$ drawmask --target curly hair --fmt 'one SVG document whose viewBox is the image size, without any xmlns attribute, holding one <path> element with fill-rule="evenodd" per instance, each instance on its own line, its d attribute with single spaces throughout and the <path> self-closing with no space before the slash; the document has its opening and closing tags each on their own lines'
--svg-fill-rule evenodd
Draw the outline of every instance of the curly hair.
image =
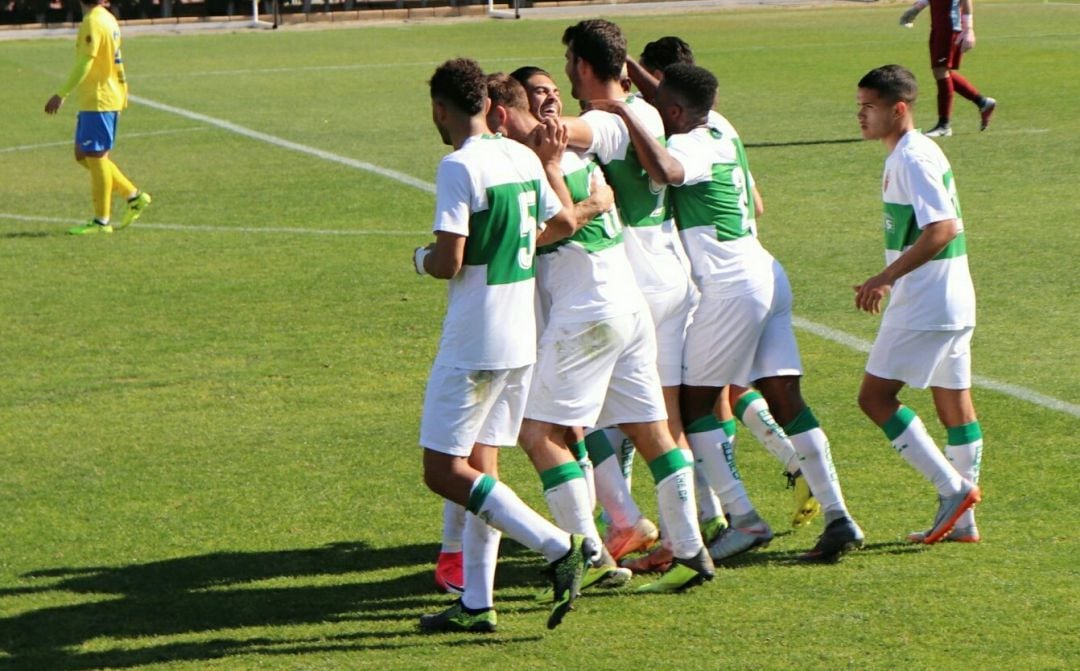
<svg viewBox="0 0 1080 671">
<path fill-rule="evenodd" d="M 602 81 L 619 81 L 627 53 L 627 42 L 619 27 L 610 21 L 599 19 L 584 20 L 566 29 L 561 42 L 570 49 L 575 57 L 583 59 L 589 63 L 597 77 Z"/>
<path fill-rule="evenodd" d="M 639 61 L 642 66 L 649 70 L 662 70 L 668 66 L 676 63 L 695 64 L 694 56 L 689 44 L 677 36 L 666 36 L 645 45 Z"/>
<path fill-rule="evenodd" d="M 875 91 L 884 99 L 892 103 L 903 101 L 910 105 L 914 104 L 918 95 L 918 87 L 916 79 L 913 73 L 905 67 L 895 64 L 891 64 L 876 68 L 867 73 L 858 83 L 858 88 L 863 88 Z"/>
<path fill-rule="evenodd" d="M 447 102 L 470 116 L 474 116 L 482 112 L 487 94 L 487 83 L 484 73 L 475 61 L 464 57 L 447 61 L 437 68 L 429 82 L 431 97 Z"/>
<path fill-rule="evenodd" d="M 717 79 L 711 72 L 699 66 L 682 63 L 676 63 L 665 68 L 661 86 L 668 90 L 672 91 L 685 101 L 687 110 L 696 114 L 707 114 L 712 108 L 715 102 L 718 85 Z"/>
</svg>

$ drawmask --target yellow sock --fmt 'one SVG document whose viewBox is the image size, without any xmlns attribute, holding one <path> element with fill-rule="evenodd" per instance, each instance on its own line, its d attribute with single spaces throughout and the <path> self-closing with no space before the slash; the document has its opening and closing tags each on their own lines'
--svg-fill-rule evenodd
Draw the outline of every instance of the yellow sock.
<svg viewBox="0 0 1080 671">
<path fill-rule="evenodd" d="M 107 167 L 111 162 L 106 158 L 86 157 L 86 163 L 90 171 L 92 196 L 95 220 L 107 223 L 110 219 L 113 178 L 112 170 Z"/>
<path fill-rule="evenodd" d="M 137 193 L 137 188 L 120 170 L 116 164 L 109 159 L 106 159 L 111 167 L 113 184 L 112 187 L 117 194 L 126 199 L 134 197 Z"/>
</svg>

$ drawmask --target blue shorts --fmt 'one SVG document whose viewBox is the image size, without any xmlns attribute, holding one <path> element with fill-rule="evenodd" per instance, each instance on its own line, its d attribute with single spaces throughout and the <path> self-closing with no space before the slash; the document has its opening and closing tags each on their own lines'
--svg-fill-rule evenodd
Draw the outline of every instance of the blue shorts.
<svg viewBox="0 0 1080 671">
<path fill-rule="evenodd" d="M 85 153 L 107 152 L 113 147 L 115 140 L 115 135 L 118 118 L 118 112 L 114 111 L 79 111 L 75 135 L 76 148 Z"/>
</svg>

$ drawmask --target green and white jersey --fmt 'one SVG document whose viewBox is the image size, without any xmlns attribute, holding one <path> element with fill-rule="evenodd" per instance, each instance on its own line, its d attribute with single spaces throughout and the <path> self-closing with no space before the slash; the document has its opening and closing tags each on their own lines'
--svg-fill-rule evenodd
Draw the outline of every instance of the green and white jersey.
<svg viewBox="0 0 1080 671">
<path fill-rule="evenodd" d="M 589 124 L 593 134 L 593 142 L 588 152 L 596 156 L 614 192 L 619 215 L 626 229 L 626 250 L 640 288 L 644 293 L 662 293 L 686 287 L 689 281 L 685 261 L 667 205 L 667 188 L 652 183 L 637 157 L 625 123 L 618 115 L 593 109 L 580 117 Z M 666 143 L 662 119 L 656 109 L 638 95 L 625 99 L 630 109 L 662 144 Z"/>
<path fill-rule="evenodd" d="M 459 149 L 444 157 L 437 168 L 434 231 L 466 236 L 464 266 L 449 282 L 448 303 L 436 364 L 472 370 L 511 369 L 536 362 L 536 330 L 534 310 L 535 276 L 534 257 L 538 223 L 546 221 L 563 209 L 560 201 L 548 186 L 544 170 L 535 154 L 523 145 L 497 135 L 471 136 Z"/>
<path fill-rule="evenodd" d="M 690 262 L 692 279 L 701 291 L 713 296 L 726 297 L 745 295 L 772 281 L 774 259 L 761 245 L 754 234 L 753 182 L 743 144 L 733 126 L 720 114 L 711 111 L 705 126 L 669 138 L 668 152 L 684 168 L 683 184 L 672 185 L 671 198 L 677 227 Z"/>
<path fill-rule="evenodd" d="M 537 269 L 538 292 L 546 323 L 555 325 L 601 320 L 634 313 L 648 308 L 636 283 L 623 243 L 624 233 L 617 213 L 614 208 L 590 221 L 569 238 L 538 248 Z M 575 204 L 589 197 L 594 177 L 604 184 L 603 174 L 591 156 L 584 157 L 572 151 L 565 151 L 561 165 L 566 183 Z"/>
<path fill-rule="evenodd" d="M 924 227 L 932 223 L 952 219 L 958 222 L 958 234 L 936 257 L 895 282 L 882 322 L 883 326 L 916 330 L 955 330 L 975 326 L 975 296 L 966 253 L 966 242 L 956 188 L 950 164 L 937 144 L 915 130 L 904 135 L 886 160 L 883 180 L 885 264 L 891 264 L 918 239 Z"/>
</svg>

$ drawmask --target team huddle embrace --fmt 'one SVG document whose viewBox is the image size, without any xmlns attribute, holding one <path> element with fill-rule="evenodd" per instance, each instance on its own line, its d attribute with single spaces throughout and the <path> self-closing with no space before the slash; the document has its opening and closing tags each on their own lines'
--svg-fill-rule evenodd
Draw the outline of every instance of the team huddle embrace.
<svg viewBox="0 0 1080 671">
<path fill-rule="evenodd" d="M 492 591 L 502 533 L 546 557 L 552 586 L 537 597 L 552 603 L 547 627 L 557 627 L 583 590 L 625 588 L 635 572 L 659 574 L 635 592 L 675 593 L 714 579 L 714 564 L 769 544 L 774 533 L 752 504 L 735 463 L 734 438 L 737 419 L 779 460 L 796 497 L 790 524 L 801 528 L 820 513 L 825 529 L 799 561 L 832 562 L 864 545 L 864 534 L 847 508 L 825 433 L 801 392 L 802 363 L 792 325 L 792 291 L 783 267 L 757 240 L 757 219 L 765 210 L 741 138 L 716 107 L 717 79 L 695 63 L 689 45 L 671 36 L 647 44 L 639 59 L 628 58 L 626 39 L 615 23 L 590 19 L 567 28 L 563 36 L 570 93 L 584 112 L 564 117 L 562 96 L 549 72 L 528 65 L 509 73 L 486 74 L 470 59 L 455 59 L 440 65 L 430 80 L 433 123 L 452 150 L 437 167 L 434 242 L 413 252 L 415 271 L 449 281 L 447 314 L 426 391 L 420 432 L 425 482 L 445 502 L 443 540 L 436 576 L 440 588 L 462 594 L 449 609 L 420 619 L 424 631 L 493 631 L 497 624 Z M 860 390 L 860 407 L 882 428 L 900 455 L 936 485 L 941 505 L 930 527 L 909 536 L 913 542 L 978 541 L 974 513 L 982 438 L 970 399 L 970 349 L 974 304 L 954 180 L 942 151 L 912 128 L 915 77 L 897 65 L 872 70 L 858 85 L 859 121 L 864 138 L 881 140 L 890 150 L 885 179 L 886 269 L 856 287 L 856 306 L 873 314 L 892 296 Z M 551 520 L 529 507 L 498 477 L 497 450 L 514 444 L 522 446 L 542 481 Z M 903 385 L 932 388 L 939 417 L 949 430 L 949 447 L 939 450 L 914 412 L 896 399 Z M 641 453 L 654 480 L 659 520 L 645 518 L 631 495 L 629 476 L 634 453 Z"/>
</svg>

